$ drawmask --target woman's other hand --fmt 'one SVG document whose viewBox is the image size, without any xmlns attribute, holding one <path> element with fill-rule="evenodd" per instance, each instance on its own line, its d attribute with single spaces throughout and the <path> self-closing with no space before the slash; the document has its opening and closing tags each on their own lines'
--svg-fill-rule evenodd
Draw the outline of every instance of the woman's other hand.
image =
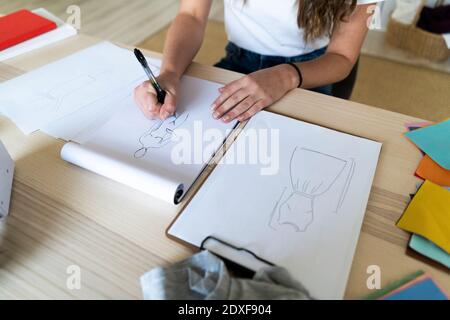
<svg viewBox="0 0 450 320">
<path fill-rule="evenodd" d="M 220 95 L 212 105 L 212 111 L 214 119 L 219 119 L 226 123 L 230 122 L 236 119 L 240 121 L 245 121 L 254 115 L 258 112 L 271 105 L 283 97 L 289 91 L 297 87 L 300 80 L 297 71 L 291 66 L 284 64 L 269 68 L 257 71 L 232 82 L 219 90 Z"/>
<path fill-rule="evenodd" d="M 168 74 L 161 74 L 157 79 L 167 94 L 163 105 L 157 101 L 157 96 L 156 91 L 150 82 L 151 81 L 146 81 L 134 89 L 134 98 L 136 103 L 147 118 L 152 119 L 150 120 L 159 119 L 164 120 L 175 114 L 177 103 L 177 93 L 179 85 L 179 80 L 176 76 Z"/>
</svg>

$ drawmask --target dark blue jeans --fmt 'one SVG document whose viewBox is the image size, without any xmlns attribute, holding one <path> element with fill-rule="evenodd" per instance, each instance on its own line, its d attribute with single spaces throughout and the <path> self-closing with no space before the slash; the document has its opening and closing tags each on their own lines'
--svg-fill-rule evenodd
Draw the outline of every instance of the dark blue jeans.
<svg viewBox="0 0 450 320">
<path fill-rule="evenodd" d="M 214 66 L 221 68 L 241 73 L 248 74 L 263 69 L 290 62 L 300 62 L 312 60 L 324 54 L 326 50 L 326 48 L 319 49 L 310 53 L 293 57 L 269 56 L 261 55 L 241 48 L 230 42 L 226 48 L 226 56 Z M 312 89 L 311 90 L 328 95 L 332 95 L 332 85 L 329 85 Z"/>
</svg>

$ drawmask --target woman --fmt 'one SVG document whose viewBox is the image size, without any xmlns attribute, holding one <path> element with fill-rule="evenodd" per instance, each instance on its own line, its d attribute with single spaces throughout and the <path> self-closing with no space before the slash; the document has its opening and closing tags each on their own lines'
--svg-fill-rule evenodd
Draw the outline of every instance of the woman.
<svg viewBox="0 0 450 320">
<path fill-rule="evenodd" d="M 225 23 L 229 39 L 226 56 L 216 66 L 247 74 L 242 78 L 232 82 L 220 89 L 219 96 L 212 105 L 212 116 L 224 122 L 228 122 L 237 119 L 242 122 L 277 101 L 292 89 L 299 87 L 330 94 L 332 84 L 346 78 L 356 62 L 366 35 L 371 12 L 370 5 L 383 0 L 224 0 L 225 8 Z M 179 13 L 169 29 L 163 53 L 164 57 L 159 80 L 168 93 L 163 105 L 157 103 L 155 91 L 149 82 L 145 82 L 135 89 L 135 100 L 147 117 L 153 119 L 157 118 L 166 119 L 176 112 L 177 93 L 181 77 L 201 46 L 204 35 L 212 0 L 182 0 Z"/>
</svg>

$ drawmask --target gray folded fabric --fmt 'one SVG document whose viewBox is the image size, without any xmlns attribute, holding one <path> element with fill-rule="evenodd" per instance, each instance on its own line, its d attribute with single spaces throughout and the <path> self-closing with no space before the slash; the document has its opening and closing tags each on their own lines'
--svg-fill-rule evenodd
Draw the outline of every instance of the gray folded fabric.
<svg viewBox="0 0 450 320">
<path fill-rule="evenodd" d="M 259 270 L 252 279 L 234 278 L 230 276 L 224 262 L 216 256 L 208 251 L 203 251 L 169 267 L 158 267 L 143 275 L 140 280 L 144 298 L 148 300 L 260 300 L 293 299 L 308 300 L 312 299 L 306 289 L 299 282 L 292 278 L 286 269 L 279 267 L 269 267 Z"/>
</svg>

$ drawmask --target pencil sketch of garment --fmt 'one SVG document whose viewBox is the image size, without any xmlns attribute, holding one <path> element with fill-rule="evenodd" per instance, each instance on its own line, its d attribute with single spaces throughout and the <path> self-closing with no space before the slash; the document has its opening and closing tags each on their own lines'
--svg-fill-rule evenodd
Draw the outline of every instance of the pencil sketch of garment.
<svg viewBox="0 0 450 320">
<path fill-rule="evenodd" d="M 187 120 L 189 116 L 189 113 L 180 113 L 182 114 L 177 114 L 163 121 L 160 120 L 155 122 L 150 129 L 140 136 L 139 140 L 140 148 L 135 152 L 134 157 L 137 158 L 142 158 L 146 156 L 148 152 L 152 149 L 158 149 L 163 147 L 170 143 L 175 133 L 175 130 L 184 124 Z"/>
<path fill-rule="evenodd" d="M 341 191 L 337 196 L 339 196 L 336 207 L 334 211 L 337 212 L 345 198 L 354 170 L 355 164 L 352 159 L 346 160 L 316 151 L 303 148 L 295 148 L 291 156 L 289 165 L 290 175 L 290 185 L 284 188 L 272 211 L 269 225 L 272 229 L 276 230 L 283 226 L 290 226 L 297 232 L 305 232 L 314 220 L 314 203 L 316 198 L 327 193 L 336 182 L 343 174 L 344 171 L 348 171 L 346 179 Z M 336 195 L 332 195 L 329 200 L 336 199 Z"/>
<path fill-rule="evenodd" d="M 68 81 L 59 84 L 47 92 L 37 94 L 34 100 L 34 107 L 41 112 L 47 112 L 58 113 L 66 108 L 70 108 L 75 100 L 77 104 L 82 105 L 91 101 L 93 97 L 106 94 L 108 90 L 107 84 L 111 71 L 104 70 L 92 75 L 80 75 Z"/>
</svg>

